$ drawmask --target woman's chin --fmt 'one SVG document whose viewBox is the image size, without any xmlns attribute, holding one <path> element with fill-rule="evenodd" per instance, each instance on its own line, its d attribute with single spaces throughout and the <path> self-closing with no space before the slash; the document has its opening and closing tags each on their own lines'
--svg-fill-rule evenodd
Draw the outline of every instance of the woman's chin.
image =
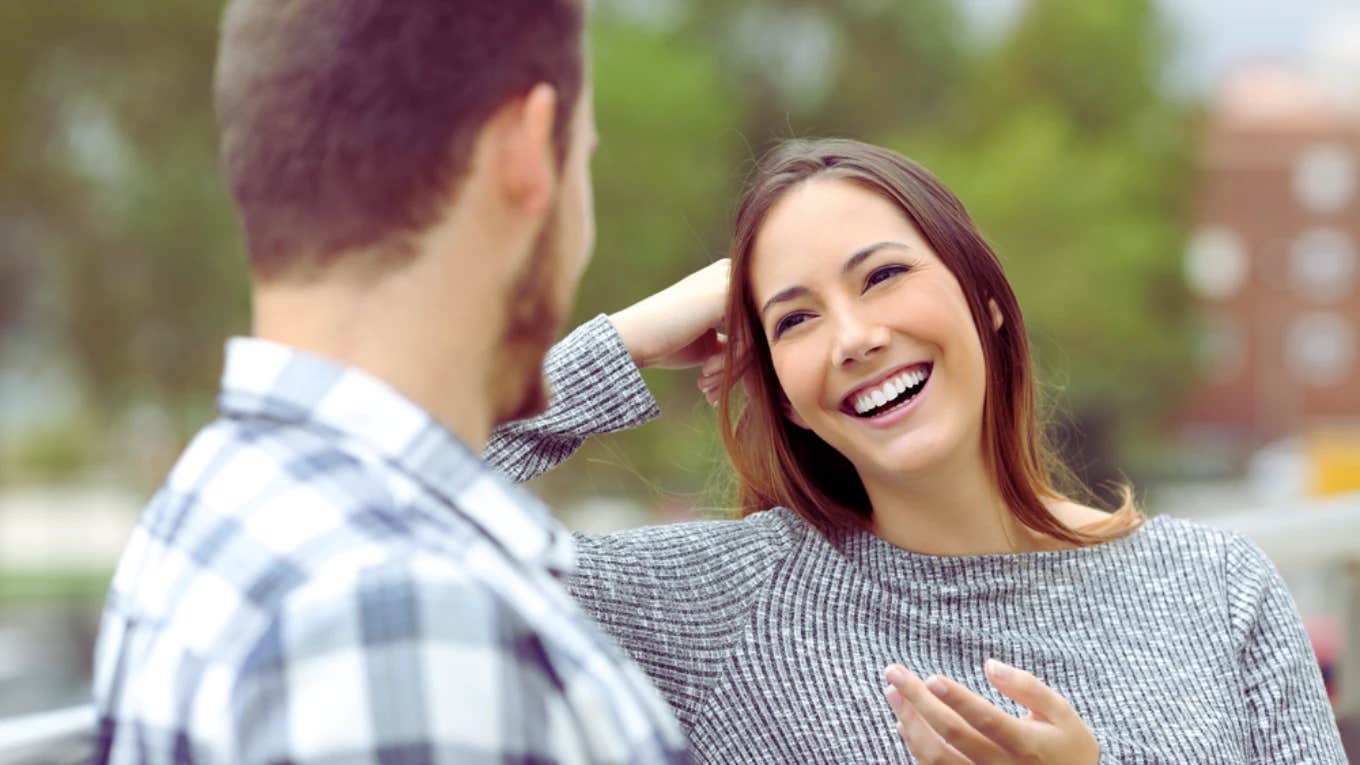
<svg viewBox="0 0 1360 765">
<path fill-rule="evenodd" d="M 855 450 L 859 453 L 851 459 L 862 476 L 872 475 L 884 480 L 897 482 L 914 477 L 936 476 L 951 462 L 948 456 L 957 450 L 949 448 L 949 440 L 926 433 L 912 433 L 888 443 Z"/>
</svg>

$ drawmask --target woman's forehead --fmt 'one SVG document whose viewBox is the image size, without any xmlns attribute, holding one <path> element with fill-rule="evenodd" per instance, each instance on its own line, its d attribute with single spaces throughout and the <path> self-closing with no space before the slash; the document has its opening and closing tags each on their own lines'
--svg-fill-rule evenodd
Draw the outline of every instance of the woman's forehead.
<svg viewBox="0 0 1360 765">
<path fill-rule="evenodd" d="M 840 273 L 844 262 L 866 247 L 883 242 L 899 242 L 919 252 L 929 252 L 929 246 L 900 208 L 882 196 L 857 184 L 842 179 L 812 179 L 790 190 L 769 211 L 755 237 L 751 253 L 750 274 L 755 298 L 813 278 L 820 279 Z"/>
</svg>

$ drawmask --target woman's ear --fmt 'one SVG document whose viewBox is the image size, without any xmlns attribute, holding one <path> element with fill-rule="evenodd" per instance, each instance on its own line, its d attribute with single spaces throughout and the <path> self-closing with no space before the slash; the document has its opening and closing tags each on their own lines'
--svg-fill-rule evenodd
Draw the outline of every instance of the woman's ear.
<svg viewBox="0 0 1360 765">
<path fill-rule="evenodd" d="M 989 299 L 988 306 L 992 321 L 994 331 L 999 331 L 1004 323 L 1004 318 L 1000 309 L 995 299 Z"/>
</svg>

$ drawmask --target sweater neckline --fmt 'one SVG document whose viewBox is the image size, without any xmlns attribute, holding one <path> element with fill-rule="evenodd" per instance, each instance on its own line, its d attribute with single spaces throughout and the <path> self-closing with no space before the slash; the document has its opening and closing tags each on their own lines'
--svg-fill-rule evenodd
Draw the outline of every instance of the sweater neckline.
<svg viewBox="0 0 1360 765">
<path fill-rule="evenodd" d="M 952 556 L 935 555 L 911 551 L 898 547 L 867 531 L 849 530 L 835 532 L 827 539 L 850 563 L 886 585 L 894 587 L 915 579 L 937 579 L 963 584 L 971 578 L 1002 575 L 1021 578 L 1049 576 L 1100 563 L 1113 557 L 1135 553 L 1154 529 L 1162 524 L 1162 515 L 1147 519 L 1138 529 L 1123 537 L 1096 545 L 1055 550 Z"/>
</svg>

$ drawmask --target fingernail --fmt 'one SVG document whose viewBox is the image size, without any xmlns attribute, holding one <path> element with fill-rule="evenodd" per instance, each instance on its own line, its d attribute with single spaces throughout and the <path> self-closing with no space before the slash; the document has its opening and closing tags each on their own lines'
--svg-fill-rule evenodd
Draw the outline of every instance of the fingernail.
<svg viewBox="0 0 1360 765">
<path fill-rule="evenodd" d="M 925 683 L 928 689 L 935 695 L 940 698 L 944 698 L 948 692 L 947 684 L 938 676 L 933 675 L 926 679 Z"/>
<path fill-rule="evenodd" d="M 897 690 L 891 686 L 886 686 L 883 691 L 886 700 L 895 712 L 899 710 L 904 702 L 903 698 Z"/>
<path fill-rule="evenodd" d="M 1009 675 L 1009 667 L 996 659 L 988 658 L 985 663 L 985 670 L 996 679 L 1001 680 L 1007 679 Z"/>
<path fill-rule="evenodd" d="M 906 676 L 898 667 L 889 667 L 885 669 L 885 676 L 889 682 L 895 685 L 907 682 L 906 681 Z"/>
</svg>

